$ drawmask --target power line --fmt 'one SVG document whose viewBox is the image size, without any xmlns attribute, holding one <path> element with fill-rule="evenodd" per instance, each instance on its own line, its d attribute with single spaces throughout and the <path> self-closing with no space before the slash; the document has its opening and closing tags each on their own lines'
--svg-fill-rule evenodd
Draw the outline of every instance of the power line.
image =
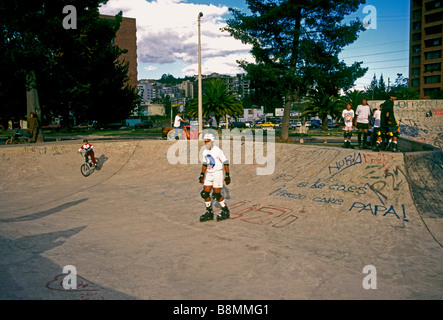
<svg viewBox="0 0 443 320">
<path fill-rule="evenodd" d="M 401 50 L 388 52 L 382 53 L 376 53 L 364 55 L 351 56 L 347 57 L 343 57 L 342 59 L 352 58 L 361 57 L 370 56 L 379 55 L 390 54 L 402 52 L 406 52 L 410 50 L 408 49 L 406 50 Z"/>
<path fill-rule="evenodd" d="M 345 48 L 344 51 L 355 50 L 359 50 L 363 48 L 374 47 L 378 47 L 386 45 L 391 45 L 396 43 L 400 43 L 407 42 L 410 40 L 401 40 L 397 41 L 389 42 L 378 44 L 378 43 L 373 45 L 359 46 L 356 48 Z"/>
<path fill-rule="evenodd" d="M 399 59 L 387 60 L 381 61 L 367 62 L 363 62 L 363 64 L 373 64 L 380 63 L 391 62 L 405 60 L 409 60 L 409 58 L 401 58 L 403 59 Z"/>
<path fill-rule="evenodd" d="M 395 66 L 391 67 L 385 67 L 371 68 L 368 69 L 372 70 L 376 70 L 387 69 L 402 68 L 409 68 L 409 66 Z"/>
</svg>

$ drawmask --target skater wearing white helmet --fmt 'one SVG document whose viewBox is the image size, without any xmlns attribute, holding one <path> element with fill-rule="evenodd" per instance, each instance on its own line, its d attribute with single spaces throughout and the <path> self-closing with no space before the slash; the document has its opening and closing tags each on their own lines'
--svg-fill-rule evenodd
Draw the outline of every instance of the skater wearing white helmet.
<svg viewBox="0 0 443 320">
<path fill-rule="evenodd" d="M 206 213 L 199 218 L 201 222 L 213 220 L 214 216 L 212 208 L 212 204 L 210 194 L 211 190 L 213 191 L 212 196 L 214 199 L 218 201 L 222 208 L 222 212 L 217 217 L 217 221 L 229 219 L 229 211 L 221 192 L 224 182 L 228 185 L 231 181 L 229 173 L 229 162 L 221 149 L 214 145 L 215 137 L 212 133 L 206 133 L 204 136 L 204 140 L 206 147 L 202 154 L 202 170 L 199 178 L 199 182 L 204 185 L 201 195 L 205 201 L 206 209 Z M 225 172 L 225 177 L 223 180 L 223 167 Z"/>
</svg>

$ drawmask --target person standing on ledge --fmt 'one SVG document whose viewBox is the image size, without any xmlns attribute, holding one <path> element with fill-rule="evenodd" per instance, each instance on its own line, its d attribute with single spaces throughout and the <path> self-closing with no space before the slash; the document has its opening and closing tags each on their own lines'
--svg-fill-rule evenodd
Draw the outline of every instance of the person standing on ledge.
<svg viewBox="0 0 443 320">
<path fill-rule="evenodd" d="M 31 112 L 29 117 L 27 121 L 27 128 L 30 133 L 29 143 L 36 143 L 37 140 L 38 130 L 39 125 L 38 120 L 33 112 Z"/>
</svg>

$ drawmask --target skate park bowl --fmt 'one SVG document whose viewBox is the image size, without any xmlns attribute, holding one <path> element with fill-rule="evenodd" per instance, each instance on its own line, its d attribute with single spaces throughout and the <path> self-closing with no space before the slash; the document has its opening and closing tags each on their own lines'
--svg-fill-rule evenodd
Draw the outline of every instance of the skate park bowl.
<svg viewBox="0 0 443 320">
<path fill-rule="evenodd" d="M 193 300 L 396 299 L 443 299 L 443 255 L 442 152 L 438 149 L 399 153 L 344 149 L 335 146 L 273 143 L 263 144 L 262 149 L 243 141 L 236 150 L 232 140 L 229 145 L 231 182 L 222 192 L 231 213 L 230 220 L 198 222 L 205 209 L 198 178 L 202 168 L 195 155 L 204 147 L 203 142 L 148 140 L 91 141 L 100 168 L 87 178 L 80 174 L 82 159 L 77 152 L 82 141 L 64 141 L 0 147 L 1 174 L 0 191 L 0 299 L 87 300 L 92 299 Z M 75 270 L 77 287 L 66 287 L 64 279 Z M 220 213 L 220 206 L 214 202 L 214 214 Z"/>
</svg>

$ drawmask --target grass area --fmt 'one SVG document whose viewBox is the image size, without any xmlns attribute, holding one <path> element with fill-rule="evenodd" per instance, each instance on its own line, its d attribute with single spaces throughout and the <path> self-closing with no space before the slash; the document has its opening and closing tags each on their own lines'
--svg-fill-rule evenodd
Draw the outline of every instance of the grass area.
<svg viewBox="0 0 443 320">
<path fill-rule="evenodd" d="M 71 136 L 76 135 L 87 136 L 91 135 L 102 136 L 157 136 L 161 135 L 162 130 L 161 128 L 139 129 L 133 129 L 130 128 L 126 129 L 112 129 L 82 130 L 80 131 L 72 130 L 68 132 L 63 130 L 59 132 L 43 130 L 43 134 L 46 136 Z"/>
</svg>

